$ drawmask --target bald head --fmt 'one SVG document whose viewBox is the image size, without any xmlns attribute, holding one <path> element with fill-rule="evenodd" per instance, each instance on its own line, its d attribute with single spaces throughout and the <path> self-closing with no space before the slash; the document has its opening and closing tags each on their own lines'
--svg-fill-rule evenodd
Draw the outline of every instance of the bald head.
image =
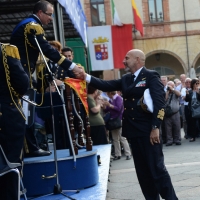
<svg viewBox="0 0 200 200">
<path fill-rule="evenodd" d="M 175 85 L 173 81 L 170 81 L 166 84 L 169 85 L 173 88 L 175 87 Z"/>
<path fill-rule="evenodd" d="M 180 76 L 180 80 L 182 84 L 185 84 L 186 75 L 185 74 L 181 74 Z"/>
<path fill-rule="evenodd" d="M 132 54 L 134 56 L 139 58 L 142 63 L 143 61 L 143 65 L 145 61 L 145 56 L 144 52 L 138 49 L 133 49 L 128 52 L 128 53 Z"/>
<path fill-rule="evenodd" d="M 123 62 L 125 66 L 125 71 L 131 71 L 129 72 L 133 73 L 139 69 L 140 68 L 144 66 L 145 62 L 145 56 L 144 52 L 138 49 L 133 49 L 129 51 L 128 52 L 125 57 L 123 61 Z"/>
</svg>

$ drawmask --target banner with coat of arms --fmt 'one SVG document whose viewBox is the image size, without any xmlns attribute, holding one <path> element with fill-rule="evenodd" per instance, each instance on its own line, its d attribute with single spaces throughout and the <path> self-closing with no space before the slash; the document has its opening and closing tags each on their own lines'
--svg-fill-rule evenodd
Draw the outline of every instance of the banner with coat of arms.
<svg viewBox="0 0 200 200">
<path fill-rule="evenodd" d="M 124 66 L 122 62 L 127 52 L 133 48 L 132 35 L 132 27 L 131 23 L 126 25 L 120 26 L 100 26 L 88 27 L 87 32 L 88 39 L 88 43 L 90 55 L 92 70 L 92 71 L 103 70 L 108 70 L 116 68 L 121 69 L 119 68 L 124 68 Z"/>
<path fill-rule="evenodd" d="M 88 27 L 87 31 L 88 39 L 88 43 L 90 54 L 92 69 L 93 71 L 100 70 L 106 70 L 113 69 L 113 58 L 112 47 L 112 43 L 111 26 L 96 26 L 94 27 Z"/>
</svg>

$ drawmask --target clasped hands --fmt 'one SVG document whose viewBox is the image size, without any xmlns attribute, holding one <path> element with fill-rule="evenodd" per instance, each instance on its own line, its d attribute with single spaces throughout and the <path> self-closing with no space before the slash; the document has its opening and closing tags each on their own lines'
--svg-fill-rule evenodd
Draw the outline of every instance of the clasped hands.
<svg viewBox="0 0 200 200">
<path fill-rule="evenodd" d="M 72 70 L 76 78 L 79 79 L 85 80 L 86 78 L 86 74 L 83 67 L 81 66 L 76 65 L 73 70 Z"/>
</svg>

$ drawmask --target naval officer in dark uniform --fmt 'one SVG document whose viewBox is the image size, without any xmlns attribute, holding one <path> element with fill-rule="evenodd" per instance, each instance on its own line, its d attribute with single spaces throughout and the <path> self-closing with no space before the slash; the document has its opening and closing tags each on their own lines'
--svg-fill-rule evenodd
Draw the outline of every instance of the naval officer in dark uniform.
<svg viewBox="0 0 200 200">
<path fill-rule="evenodd" d="M 20 156 L 22 151 L 25 132 L 25 117 L 22 110 L 20 103 L 20 96 L 24 95 L 27 90 L 29 86 L 29 79 L 21 64 L 20 59 L 19 53 L 17 47 L 8 44 L 4 44 L 0 43 L 0 143 L 5 153 L 7 158 L 10 162 L 17 163 L 21 162 Z M 16 174 L 12 172 L 0 177 L 0 200 L 18 200 L 18 178 Z"/>
<path fill-rule="evenodd" d="M 144 67 L 145 61 L 145 55 L 141 50 L 133 49 L 127 53 L 123 61 L 125 67 L 125 71 L 130 72 L 118 80 L 105 81 L 86 74 L 85 78 L 92 86 L 104 91 L 122 91 L 124 102 L 123 124 L 122 131 L 122 135 L 131 141 L 132 152 L 138 179 L 143 193 L 146 200 L 159 200 L 159 194 L 163 199 L 170 200 L 177 200 L 176 194 L 172 185 L 170 177 L 164 163 L 164 158 L 159 136 L 159 128 L 164 117 L 165 101 L 165 94 L 163 88 L 163 84 L 161 83 L 159 74 L 155 71 L 149 70 Z M 150 90 L 154 108 L 153 113 L 147 112 L 141 109 L 139 102 L 147 88 Z"/>
<path fill-rule="evenodd" d="M 50 45 L 46 39 L 44 33 L 43 25 L 48 25 L 52 20 L 54 10 L 52 4 L 47 1 L 38 1 L 35 5 L 33 9 L 33 14 L 19 23 L 14 29 L 12 33 L 10 43 L 15 45 L 18 47 L 21 60 L 24 69 L 30 77 L 35 70 L 36 62 L 38 58 L 39 54 L 39 49 L 35 40 L 33 35 L 35 35 L 42 51 L 45 56 L 51 60 L 55 62 L 60 66 L 66 70 L 71 70 L 75 73 L 81 73 L 84 69 L 79 68 L 76 64 L 68 60 Z M 28 148 L 29 154 L 32 156 L 41 156 L 50 155 L 50 151 L 45 151 L 41 149 L 37 146 L 36 138 L 34 138 L 33 131 L 29 128 L 26 133 L 26 137 Z M 32 81 L 30 81 L 30 87 L 33 87 Z M 32 78 L 29 79 L 32 80 Z"/>
</svg>

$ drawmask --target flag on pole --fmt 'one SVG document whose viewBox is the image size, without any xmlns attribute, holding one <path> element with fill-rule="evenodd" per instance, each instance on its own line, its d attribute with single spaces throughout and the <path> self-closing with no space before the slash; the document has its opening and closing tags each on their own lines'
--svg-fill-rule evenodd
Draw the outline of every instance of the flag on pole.
<svg viewBox="0 0 200 200">
<path fill-rule="evenodd" d="M 131 0 L 132 4 L 133 15 L 134 15 L 135 28 L 140 32 L 141 36 L 143 36 L 143 26 L 141 18 L 138 10 L 134 0 Z"/>
<path fill-rule="evenodd" d="M 122 62 L 126 54 L 129 50 L 133 49 L 132 31 L 132 24 L 125 24 L 122 26 L 112 26 L 112 46 L 113 52 L 114 68 L 121 69 L 119 68 L 124 68 L 124 66 Z"/>
<path fill-rule="evenodd" d="M 123 24 L 122 24 L 117 11 L 114 3 L 114 0 L 111 0 L 112 8 L 113 21 L 113 25 L 123 26 Z"/>
<path fill-rule="evenodd" d="M 72 89 L 73 88 L 80 99 L 85 109 L 87 115 L 89 115 L 87 100 L 86 82 L 85 80 L 76 79 L 72 78 L 65 78 L 64 81 L 64 83 L 69 85 Z"/>
<path fill-rule="evenodd" d="M 124 57 L 129 50 L 133 48 L 132 35 L 132 24 L 126 24 L 128 25 L 118 26 L 100 26 L 88 27 L 87 31 L 88 39 L 89 52 L 90 52 L 91 65 L 92 71 L 103 70 L 110 70 L 116 68 L 121 69 L 119 68 L 124 68 L 124 66 L 122 62 L 124 58 Z"/>
</svg>

